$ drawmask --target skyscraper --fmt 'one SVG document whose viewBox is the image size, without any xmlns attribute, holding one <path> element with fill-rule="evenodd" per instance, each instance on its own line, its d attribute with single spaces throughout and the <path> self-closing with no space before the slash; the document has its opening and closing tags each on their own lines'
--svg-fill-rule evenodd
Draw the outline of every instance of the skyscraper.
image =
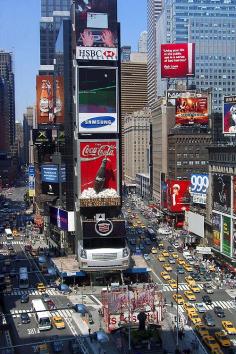
<svg viewBox="0 0 236 354">
<path fill-rule="evenodd" d="M 15 86 L 13 68 L 12 57 L 12 53 L 4 51 L 0 51 L 0 75 L 1 83 L 2 103 L 3 115 L 1 118 L 2 122 L 1 123 L 1 135 L 4 136 L 5 141 L 1 143 L 1 149 L 6 152 L 9 150 L 9 146 L 13 144 L 15 140 Z"/>
<path fill-rule="evenodd" d="M 147 3 L 147 33 L 148 31 L 147 38 L 148 60 L 148 103 L 151 108 L 154 103 L 157 89 L 156 88 L 156 28 L 156 20 L 162 9 L 162 0 L 148 0 Z"/>
<path fill-rule="evenodd" d="M 220 0 L 215 2 L 207 0 L 203 0 L 198 4 L 181 0 L 177 2 L 173 0 L 164 0 L 164 10 L 159 18 L 157 22 L 158 32 L 156 48 L 157 52 L 160 51 L 160 44 L 165 42 L 170 43 L 192 42 L 196 43 L 196 75 L 192 83 L 194 83 L 198 89 L 211 89 L 213 96 L 213 112 L 221 111 L 223 95 L 236 95 L 236 85 L 235 81 L 236 69 L 236 0 Z M 164 92 L 166 85 L 161 85 L 161 78 L 157 67 L 157 83 L 158 96 L 162 96 Z M 156 62 L 158 68 L 161 63 Z"/>
<path fill-rule="evenodd" d="M 145 53 L 147 53 L 147 31 L 142 31 L 144 32 L 141 32 L 138 43 L 138 52 Z"/>
<path fill-rule="evenodd" d="M 29 164 L 29 152 L 30 134 L 32 128 L 33 130 L 33 126 L 34 108 L 32 107 L 28 107 L 27 106 L 26 111 L 23 115 L 23 160 L 24 164 Z"/>
<path fill-rule="evenodd" d="M 62 20 L 70 15 L 70 10 L 71 0 L 41 0 L 41 8 L 40 31 L 40 73 L 50 73 L 53 69 L 54 52 L 55 44 Z"/>
</svg>

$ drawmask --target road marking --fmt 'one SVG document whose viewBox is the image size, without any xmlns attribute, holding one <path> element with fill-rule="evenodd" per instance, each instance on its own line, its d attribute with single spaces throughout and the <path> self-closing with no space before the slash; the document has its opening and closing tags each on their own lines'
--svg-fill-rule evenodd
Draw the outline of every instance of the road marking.
<svg viewBox="0 0 236 354">
<path fill-rule="evenodd" d="M 37 290 L 33 289 L 24 290 L 18 289 L 12 289 L 14 290 L 9 293 L 4 293 L 4 295 L 11 296 L 20 296 L 24 294 L 26 294 L 36 296 L 40 296 L 43 294 Z M 59 295 L 64 295 L 60 293 L 59 290 L 53 289 L 46 289 L 46 293 L 49 295 L 54 295 L 58 296 Z"/>
</svg>

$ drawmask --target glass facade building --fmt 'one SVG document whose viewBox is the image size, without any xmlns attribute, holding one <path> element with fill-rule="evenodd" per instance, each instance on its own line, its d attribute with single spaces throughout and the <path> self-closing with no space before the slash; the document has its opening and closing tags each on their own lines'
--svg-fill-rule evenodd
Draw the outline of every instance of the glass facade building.
<svg viewBox="0 0 236 354">
<path fill-rule="evenodd" d="M 159 35 L 159 40 L 157 37 L 157 47 L 160 52 L 160 43 L 173 43 L 192 42 L 196 43 L 196 75 L 193 81 L 197 88 L 212 91 L 213 99 L 213 112 L 220 112 L 222 109 L 222 99 L 223 95 L 236 95 L 235 79 L 236 61 L 236 0 L 193 0 L 165 0 L 163 11 L 157 20 L 157 27 L 159 31 L 163 28 L 164 34 Z M 157 76 L 157 95 L 162 96 L 166 88 L 166 83 L 161 82 L 160 72 Z M 162 26 L 158 26 L 158 22 L 162 23 Z"/>
</svg>

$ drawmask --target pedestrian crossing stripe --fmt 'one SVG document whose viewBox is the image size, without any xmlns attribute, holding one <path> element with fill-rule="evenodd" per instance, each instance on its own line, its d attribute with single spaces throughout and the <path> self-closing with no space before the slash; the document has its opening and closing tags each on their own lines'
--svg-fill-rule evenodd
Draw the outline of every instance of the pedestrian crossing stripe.
<svg viewBox="0 0 236 354">
<path fill-rule="evenodd" d="M 219 306 L 224 309 L 236 309 L 235 302 L 231 300 L 226 300 L 224 301 L 214 301 L 213 300 L 212 305 L 206 305 L 204 302 L 204 308 L 205 306 L 206 310 L 211 310 L 215 308 L 213 307 Z M 185 310 L 184 310 L 182 305 L 179 305 L 180 307 L 181 312 L 185 313 Z M 194 307 L 197 304 L 193 304 Z"/>
<path fill-rule="evenodd" d="M 4 293 L 4 295 L 11 296 L 20 296 L 26 294 L 36 296 L 40 296 L 43 294 L 37 290 L 31 289 L 24 290 L 16 289 L 8 293 Z M 47 289 L 46 292 L 49 295 L 63 295 L 58 290 L 54 289 Z"/>
<path fill-rule="evenodd" d="M 20 245 L 18 244 L 22 245 L 26 243 L 23 241 L 17 240 L 19 241 L 11 241 L 11 244 L 14 245 Z M 9 244 L 5 241 L 3 241 L 2 244 L 4 245 Z"/>
<path fill-rule="evenodd" d="M 182 283 L 184 284 L 179 284 L 178 287 L 179 292 L 181 290 L 189 290 L 189 288 L 188 284 L 186 284 Z M 176 293 L 176 289 L 172 289 L 170 285 L 168 285 L 164 284 L 163 289 L 163 291 L 175 291 Z M 203 284 L 197 284 L 200 289 L 203 289 Z"/>
<path fill-rule="evenodd" d="M 73 309 L 67 309 L 63 310 L 58 310 L 50 311 L 51 316 L 60 316 L 64 318 L 64 319 L 71 318 L 74 311 Z M 27 309 L 29 310 L 10 310 L 10 313 L 13 318 L 19 318 L 22 312 L 23 313 L 28 313 L 29 317 L 34 317 L 34 314 L 31 309 Z"/>
</svg>

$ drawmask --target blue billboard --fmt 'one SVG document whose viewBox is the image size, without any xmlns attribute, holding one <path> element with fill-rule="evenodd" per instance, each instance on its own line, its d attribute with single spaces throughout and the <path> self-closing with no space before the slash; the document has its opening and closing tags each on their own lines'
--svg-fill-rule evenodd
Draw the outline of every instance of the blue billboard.
<svg viewBox="0 0 236 354">
<path fill-rule="evenodd" d="M 29 197 L 34 197 L 35 195 L 35 167 L 33 165 L 29 165 L 28 170 L 28 189 Z"/>
<path fill-rule="evenodd" d="M 44 164 L 46 165 L 41 165 L 41 178 L 42 182 L 53 183 L 59 183 L 59 166 L 54 164 Z M 65 167 L 63 164 L 61 167 L 60 182 L 62 183 L 66 181 L 66 172 Z"/>
<path fill-rule="evenodd" d="M 75 231 L 74 218 L 74 212 L 69 212 L 65 210 L 58 208 L 54 207 L 50 207 L 50 223 L 56 226 L 60 229 L 66 231 Z"/>
<path fill-rule="evenodd" d="M 193 203 L 202 204 L 206 204 L 206 198 L 207 190 L 209 186 L 209 179 L 208 174 L 192 174 L 191 177 L 191 195 Z"/>
</svg>

